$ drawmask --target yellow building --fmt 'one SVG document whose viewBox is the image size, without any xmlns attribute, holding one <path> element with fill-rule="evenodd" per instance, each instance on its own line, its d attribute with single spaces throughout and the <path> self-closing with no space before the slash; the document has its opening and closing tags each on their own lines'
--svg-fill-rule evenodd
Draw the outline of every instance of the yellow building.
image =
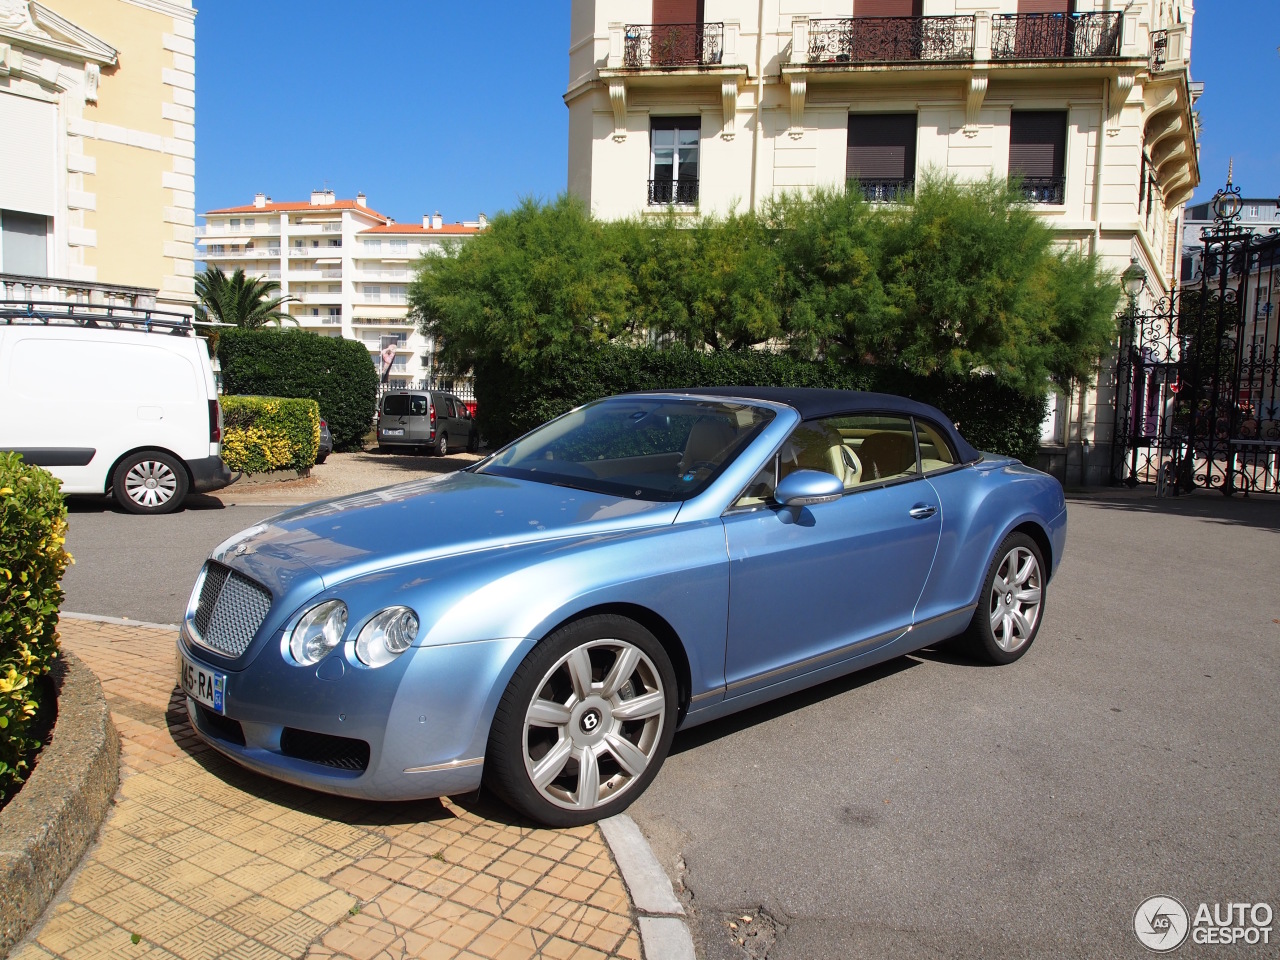
<svg viewBox="0 0 1280 960">
<path fill-rule="evenodd" d="M 94 297 L 187 309 L 194 301 L 194 10 L 188 0 L 0 0 L 0 245 L 0 298 L 60 299 L 90 291 Z"/>
</svg>

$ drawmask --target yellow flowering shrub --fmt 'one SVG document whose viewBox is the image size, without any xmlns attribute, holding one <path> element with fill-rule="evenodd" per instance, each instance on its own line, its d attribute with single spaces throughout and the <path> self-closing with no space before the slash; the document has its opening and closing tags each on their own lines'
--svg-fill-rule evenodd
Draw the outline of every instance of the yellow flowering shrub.
<svg viewBox="0 0 1280 960">
<path fill-rule="evenodd" d="M 71 558 L 65 549 L 66 513 L 58 480 L 40 467 L 26 465 L 17 453 L 0 453 L 0 807 L 21 785 L 41 744 L 31 735 L 47 689 L 38 681 L 58 655 L 57 620 L 63 594 L 59 581 Z"/>
<path fill-rule="evenodd" d="M 319 407 L 315 400 L 246 396 L 225 396 L 221 398 L 224 421 L 222 457 L 230 469 L 251 474 L 283 469 L 304 470 L 314 465 L 319 446 Z"/>
</svg>

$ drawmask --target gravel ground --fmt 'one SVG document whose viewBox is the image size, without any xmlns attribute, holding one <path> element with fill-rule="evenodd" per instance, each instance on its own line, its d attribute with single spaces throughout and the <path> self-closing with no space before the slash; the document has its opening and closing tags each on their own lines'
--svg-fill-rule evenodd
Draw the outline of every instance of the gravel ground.
<svg viewBox="0 0 1280 960">
<path fill-rule="evenodd" d="M 482 458 L 477 454 L 457 453 L 445 457 L 358 452 L 331 454 L 324 463 L 313 466 L 310 477 L 300 478 L 292 473 L 246 476 L 228 487 L 209 495 L 226 506 L 262 504 L 300 504 L 354 493 L 460 469 Z"/>
</svg>

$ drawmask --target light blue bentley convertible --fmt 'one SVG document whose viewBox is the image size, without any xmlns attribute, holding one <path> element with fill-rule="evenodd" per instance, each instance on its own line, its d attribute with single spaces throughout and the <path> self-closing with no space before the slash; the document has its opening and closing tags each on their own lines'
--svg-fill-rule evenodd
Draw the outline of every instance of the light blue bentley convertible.
<svg viewBox="0 0 1280 960">
<path fill-rule="evenodd" d="M 378 800 L 467 793 L 484 783 L 529 817 L 550 825 L 576 825 L 624 810 L 657 774 L 677 731 L 958 635 L 983 660 L 1009 664 L 1030 648 L 1044 614 L 1047 585 L 1063 554 L 1067 526 L 1059 482 L 1011 459 L 978 453 L 934 407 L 883 394 L 798 389 L 718 388 L 612 397 L 572 410 L 464 471 L 302 507 L 264 521 L 216 548 L 195 583 L 178 644 L 178 668 L 192 723 L 202 738 L 230 758 L 266 775 L 328 792 Z"/>
</svg>

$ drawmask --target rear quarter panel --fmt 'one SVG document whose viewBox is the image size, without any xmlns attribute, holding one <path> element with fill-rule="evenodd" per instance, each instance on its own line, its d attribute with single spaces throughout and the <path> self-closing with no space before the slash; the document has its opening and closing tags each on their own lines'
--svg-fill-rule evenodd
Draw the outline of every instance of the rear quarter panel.
<svg viewBox="0 0 1280 960">
<path fill-rule="evenodd" d="M 1058 480 L 1012 460 L 987 462 L 928 478 L 939 497 L 943 520 L 938 552 L 932 571 L 916 610 L 917 623 L 976 603 L 989 564 L 1001 542 L 1013 530 L 1028 521 L 1039 526 L 1051 544 L 1051 556 L 1047 559 L 1052 572 L 1060 561 L 1065 530 L 1065 500 Z"/>
</svg>

